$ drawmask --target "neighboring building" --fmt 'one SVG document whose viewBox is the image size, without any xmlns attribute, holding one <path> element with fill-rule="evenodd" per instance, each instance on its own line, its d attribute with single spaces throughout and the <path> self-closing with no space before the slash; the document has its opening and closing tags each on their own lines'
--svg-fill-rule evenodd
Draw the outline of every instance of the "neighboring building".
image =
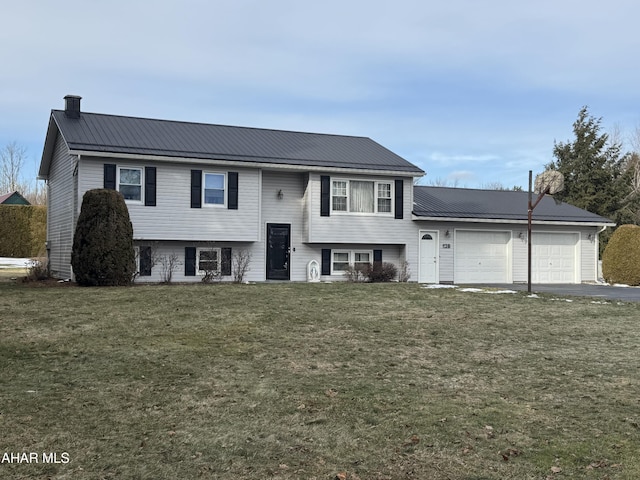
<svg viewBox="0 0 640 480">
<path fill-rule="evenodd" d="M 0 205 L 31 205 L 29 201 L 22 196 L 19 192 L 16 191 L 9 193 L 0 196 Z"/>
<path fill-rule="evenodd" d="M 65 110 L 52 110 L 39 173 L 48 185 L 48 213 L 47 240 L 50 268 L 55 277 L 72 278 L 70 261 L 73 235 L 84 192 L 96 188 L 114 188 L 124 195 L 134 229 L 134 241 L 139 253 L 139 281 L 161 281 L 161 268 L 152 259 L 171 256 L 181 262 L 173 281 L 199 281 L 206 266 L 215 268 L 225 280 L 231 280 L 234 254 L 240 251 L 251 253 L 250 269 L 244 279 L 251 281 L 283 280 L 306 281 L 309 266 L 317 262 L 321 280 L 340 280 L 347 265 L 380 261 L 410 265 L 412 281 L 471 283 L 526 281 L 526 193 L 414 187 L 414 180 L 425 172 L 368 138 L 158 120 L 80 112 L 80 97 L 66 96 Z M 555 209 L 553 199 L 546 199 L 535 210 L 537 274 L 538 281 L 584 282 L 596 280 L 597 234 L 610 221 L 567 205 Z M 559 259 L 566 264 L 558 274 L 555 263 Z"/>
</svg>

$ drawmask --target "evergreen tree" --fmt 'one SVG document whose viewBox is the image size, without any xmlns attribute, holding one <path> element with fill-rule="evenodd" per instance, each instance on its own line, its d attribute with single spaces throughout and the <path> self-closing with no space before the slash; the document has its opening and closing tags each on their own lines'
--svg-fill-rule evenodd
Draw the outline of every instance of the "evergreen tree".
<svg viewBox="0 0 640 480">
<path fill-rule="evenodd" d="M 91 286 L 107 286 L 126 285 L 131 283 L 135 270 L 135 257 L 133 245 L 133 230 L 126 204 L 122 195 L 115 190 L 101 189 L 94 189 L 86 192 L 83 197 L 83 201 L 74 236 L 71 261 L 76 280 L 80 285 Z"/>
<path fill-rule="evenodd" d="M 561 172 L 564 176 L 564 190 L 553 197 L 615 221 L 618 220 L 621 203 L 628 193 L 628 183 L 623 175 L 622 168 L 625 158 L 622 154 L 622 145 L 617 142 L 610 143 L 608 134 L 601 132 L 601 119 L 591 116 L 586 105 L 580 111 L 573 125 L 574 139 L 566 143 L 555 142 L 553 153 L 555 160 L 546 167 Z"/>
</svg>

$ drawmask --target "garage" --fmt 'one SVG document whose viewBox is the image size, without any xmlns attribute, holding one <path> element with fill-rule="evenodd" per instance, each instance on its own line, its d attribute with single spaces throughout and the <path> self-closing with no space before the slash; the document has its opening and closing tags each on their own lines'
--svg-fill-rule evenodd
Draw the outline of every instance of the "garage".
<svg viewBox="0 0 640 480">
<path fill-rule="evenodd" d="M 531 261 L 532 269 L 531 275 L 533 283 L 581 283 L 576 274 L 579 270 L 577 250 L 579 238 L 578 233 L 570 233 L 532 232 L 532 257 Z"/>
<path fill-rule="evenodd" d="M 456 283 L 511 283 L 510 250 L 511 231 L 487 231 L 457 230 L 455 234 L 454 261 L 454 279 Z"/>
</svg>

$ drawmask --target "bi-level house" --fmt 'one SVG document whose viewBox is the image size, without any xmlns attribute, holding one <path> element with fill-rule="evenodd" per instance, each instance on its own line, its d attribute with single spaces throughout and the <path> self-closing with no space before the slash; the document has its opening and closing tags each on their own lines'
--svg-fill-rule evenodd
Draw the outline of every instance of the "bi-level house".
<svg viewBox="0 0 640 480">
<path fill-rule="evenodd" d="M 73 236 L 84 192 L 96 188 L 116 189 L 124 196 L 133 226 L 138 258 L 139 281 L 162 281 L 163 270 L 154 259 L 173 258 L 178 266 L 173 275 L 175 281 L 199 281 L 206 270 L 213 270 L 224 280 L 232 280 L 238 252 L 252 256 L 245 280 L 342 280 L 347 266 L 382 261 L 409 266 L 412 281 L 427 283 L 507 283 L 528 281 L 528 242 L 533 250 L 532 277 L 535 283 L 588 283 L 598 279 L 598 235 L 614 222 L 546 196 L 533 213 L 534 231 L 530 239 L 527 230 L 527 193 L 414 186 L 414 179 L 423 175 L 424 171 L 368 138 L 237 127 L 118 116 L 81 112 L 79 96 L 67 96 L 64 110 L 52 110 L 39 174 L 48 184 L 47 244 L 51 273 L 58 278 L 73 278 L 70 261 Z"/>
<path fill-rule="evenodd" d="M 48 184 L 49 213 L 47 243 L 51 273 L 58 278 L 73 278 L 70 262 L 73 235 L 84 192 L 96 188 L 116 189 L 124 195 L 132 223 L 139 261 L 139 281 L 160 281 L 160 272 L 151 259 L 171 255 L 181 264 L 172 277 L 174 281 L 199 281 L 205 269 L 214 266 L 224 280 L 231 279 L 233 254 L 241 251 L 250 253 L 251 261 L 245 280 L 307 280 L 310 265 L 316 265 L 319 280 L 341 279 L 347 266 L 378 261 L 418 263 L 418 244 L 412 214 L 414 178 L 424 175 L 424 171 L 368 138 L 260 129 L 128 117 L 82 112 L 80 96 L 65 96 L 65 109 L 51 112 L 39 174 Z"/>
</svg>

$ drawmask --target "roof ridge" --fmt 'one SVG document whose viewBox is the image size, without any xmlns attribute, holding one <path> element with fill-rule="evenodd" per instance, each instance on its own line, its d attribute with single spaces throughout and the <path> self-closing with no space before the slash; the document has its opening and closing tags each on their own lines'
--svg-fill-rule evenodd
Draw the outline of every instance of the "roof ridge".
<svg viewBox="0 0 640 480">
<path fill-rule="evenodd" d="M 369 137 L 360 135 L 350 135 L 330 133 L 324 133 L 296 130 L 261 127 L 253 127 L 237 125 L 231 125 L 215 123 L 198 122 L 157 118 L 126 115 L 110 114 L 82 111 L 80 115 L 91 115 L 96 116 L 138 120 L 171 123 L 175 123 L 187 125 L 196 125 L 228 128 L 248 130 L 252 130 L 300 134 L 318 136 L 364 139 L 375 141 Z M 64 114 L 64 110 L 58 109 L 52 109 L 52 113 L 54 112 Z"/>
</svg>

